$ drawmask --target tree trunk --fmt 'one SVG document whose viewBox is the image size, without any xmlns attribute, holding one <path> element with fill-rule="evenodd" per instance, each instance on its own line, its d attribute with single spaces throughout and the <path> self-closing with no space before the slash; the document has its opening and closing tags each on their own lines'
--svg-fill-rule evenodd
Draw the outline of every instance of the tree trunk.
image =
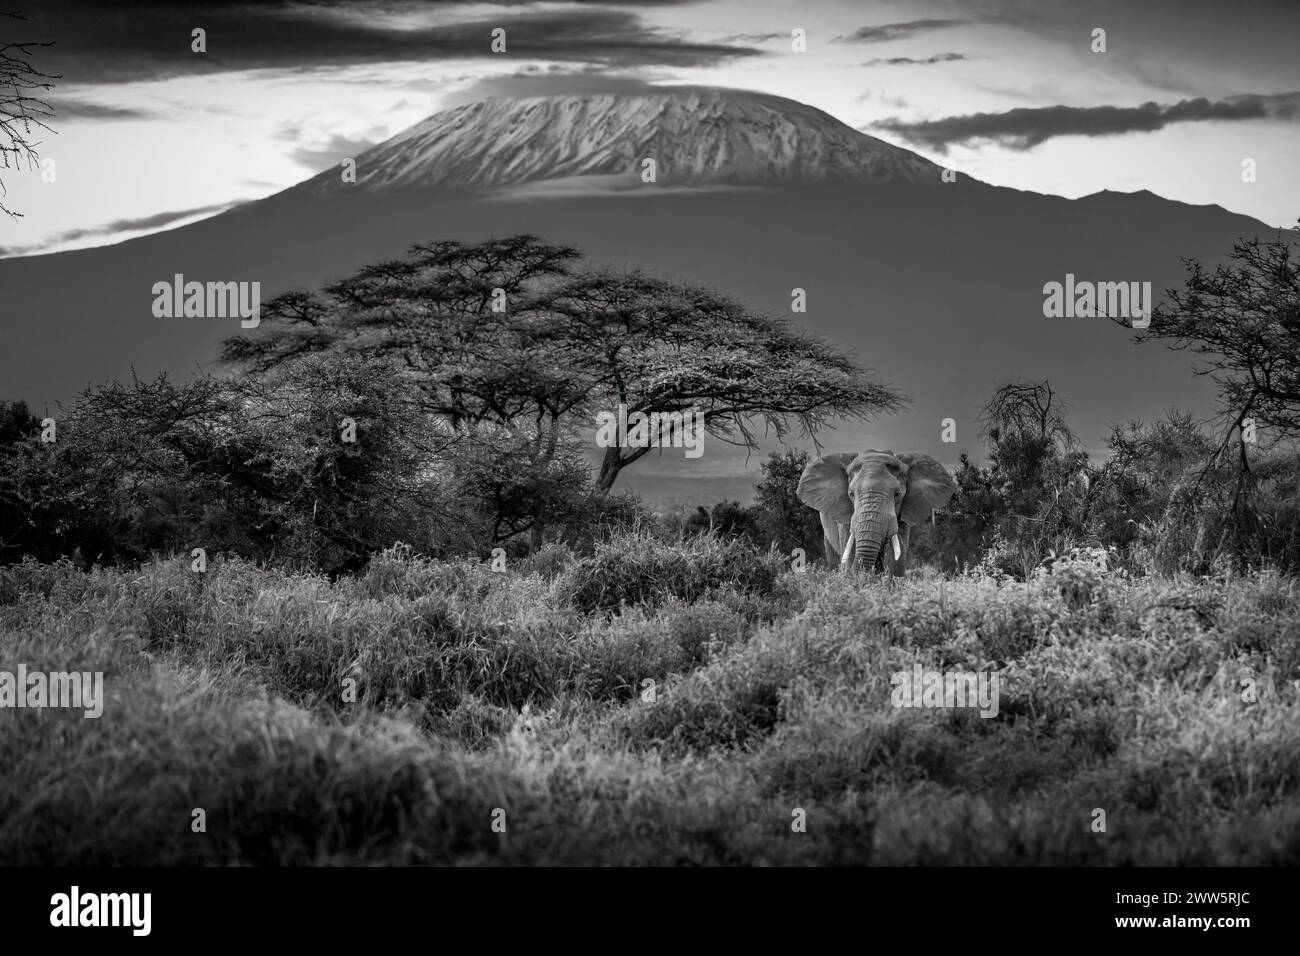
<svg viewBox="0 0 1300 956">
<path fill-rule="evenodd" d="M 597 490 L 602 495 L 607 494 L 616 480 L 623 464 L 620 455 L 620 448 L 616 447 L 606 448 L 604 458 L 601 465 L 597 483 Z"/>
</svg>

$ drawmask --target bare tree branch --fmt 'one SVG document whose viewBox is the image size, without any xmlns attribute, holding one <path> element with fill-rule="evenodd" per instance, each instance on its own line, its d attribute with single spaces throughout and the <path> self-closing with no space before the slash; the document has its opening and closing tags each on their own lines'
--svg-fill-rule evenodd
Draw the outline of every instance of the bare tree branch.
<svg viewBox="0 0 1300 956">
<path fill-rule="evenodd" d="M 55 116 L 52 107 L 34 92 L 52 90 L 52 81 L 61 77 L 42 72 L 33 66 L 30 60 L 33 49 L 52 46 L 52 41 L 0 41 L 0 169 L 18 168 L 24 161 L 28 168 L 35 168 L 39 157 L 37 149 L 41 142 L 32 138 L 41 130 L 55 132 L 45 121 Z M 16 219 L 21 217 L 20 213 L 10 209 L 0 199 L 0 211 Z M 16 12 L 0 12 L 0 18 L 22 21 L 26 19 Z M 0 198 L 7 194 L 7 189 L 0 179 Z"/>
</svg>

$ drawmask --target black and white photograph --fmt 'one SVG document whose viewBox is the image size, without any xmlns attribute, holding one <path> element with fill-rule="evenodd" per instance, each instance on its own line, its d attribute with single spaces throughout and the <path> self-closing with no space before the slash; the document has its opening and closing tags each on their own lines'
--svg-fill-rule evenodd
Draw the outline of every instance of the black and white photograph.
<svg viewBox="0 0 1300 956">
<path fill-rule="evenodd" d="M 663 870 L 670 888 L 684 868 L 858 870 L 855 887 L 922 886 L 960 870 L 978 900 L 1108 938 L 1259 946 L 1269 928 L 1247 877 L 1300 864 L 1300 3 L 1274 0 L 9 0 L 0 18 L 0 879 L 36 894 L 5 916 L 56 940 L 169 939 L 167 889 L 219 870 L 231 907 L 328 871 L 428 887 L 446 869 Z M 1052 888 L 1087 871 L 1106 877 L 1086 899 Z M 1033 893 L 1010 900 L 995 881 L 1013 870 Z M 310 920 L 323 933 L 343 897 L 325 896 Z"/>
</svg>

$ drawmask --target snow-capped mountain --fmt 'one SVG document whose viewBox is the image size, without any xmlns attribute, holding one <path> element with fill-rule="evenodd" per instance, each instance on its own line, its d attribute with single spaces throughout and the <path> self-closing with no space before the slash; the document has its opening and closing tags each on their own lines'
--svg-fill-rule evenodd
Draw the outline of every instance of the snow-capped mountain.
<svg viewBox="0 0 1300 956">
<path fill-rule="evenodd" d="M 942 168 L 916 155 L 855 130 L 816 108 L 778 96 L 737 90 L 682 88 L 635 94 L 576 95 L 482 100 L 434 115 L 357 157 L 356 184 L 373 189 L 433 186 L 479 189 L 589 176 L 623 177 L 639 181 L 645 158 L 656 160 L 656 182 L 676 184 L 720 183 L 742 185 L 820 182 L 889 183 L 939 183 Z M 315 192 L 341 182 L 336 168 L 309 181 Z"/>
<path fill-rule="evenodd" d="M 154 284 L 182 272 L 187 281 L 258 281 L 263 304 L 289 289 L 309 290 L 403 255 L 415 244 L 529 234 L 580 250 L 592 266 L 645 271 L 723 291 L 756 310 L 781 315 L 859 357 L 915 400 L 899 416 L 825 435 L 825 448 L 904 447 L 950 462 L 958 447 L 943 442 L 937 423 L 953 418 L 960 436 L 977 435 L 979 410 L 996 384 L 1025 374 L 1048 380 L 1072 399 L 1077 430 L 1095 441 L 1116 421 L 1158 418 L 1167 407 L 1211 408 L 1212 382 L 1190 373 L 1186 353 L 1130 345 L 1128 331 L 1107 320 L 1045 319 L 1043 285 L 1069 274 L 1095 281 L 1150 281 L 1154 290 L 1182 286 L 1187 255 L 1212 266 L 1223 260 L 1236 238 L 1273 235 L 1265 224 L 1212 207 L 1171 202 L 1149 193 L 1101 193 L 1075 200 L 988 185 L 965 189 L 966 176 L 944 185 L 939 166 L 846 127 L 817 109 L 765 94 L 680 89 L 649 94 L 486 101 L 440 114 L 357 156 L 357 183 L 343 184 L 338 166 L 280 193 L 189 225 L 100 248 L 0 260 L 0 331 L 24 347 L 0 351 L 0 400 L 26 399 L 37 410 L 67 401 L 88 384 L 167 372 L 178 381 L 211 364 L 220 341 L 241 333 L 240 319 L 158 319 L 151 308 Z M 744 497 L 747 464 L 714 445 L 701 470 L 647 463 L 635 489 L 661 501 L 679 495 L 695 502 Z M 657 158 L 658 183 L 681 183 L 667 189 L 640 183 L 641 159 Z M 794 289 L 806 291 L 806 312 L 791 312 Z"/>
</svg>

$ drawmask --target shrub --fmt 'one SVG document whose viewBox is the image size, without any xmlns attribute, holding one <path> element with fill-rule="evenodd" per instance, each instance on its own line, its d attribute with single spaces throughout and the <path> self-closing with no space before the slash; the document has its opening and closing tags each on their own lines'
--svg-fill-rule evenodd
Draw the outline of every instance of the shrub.
<svg viewBox="0 0 1300 956">
<path fill-rule="evenodd" d="M 774 555 L 763 555 L 741 539 L 724 540 L 712 535 L 698 535 L 675 541 L 662 539 L 646 529 L 619 535 L 598 546 L 593 556 L 579 560 L 559 578 L 559 590 L 580 612 L 612 611 L 625 606 L 642 605 L 653 606 L 675 597 L 689 604 L 723 588 L 760 595 L 772 595 L 783 562 Z"/>
</svg>

